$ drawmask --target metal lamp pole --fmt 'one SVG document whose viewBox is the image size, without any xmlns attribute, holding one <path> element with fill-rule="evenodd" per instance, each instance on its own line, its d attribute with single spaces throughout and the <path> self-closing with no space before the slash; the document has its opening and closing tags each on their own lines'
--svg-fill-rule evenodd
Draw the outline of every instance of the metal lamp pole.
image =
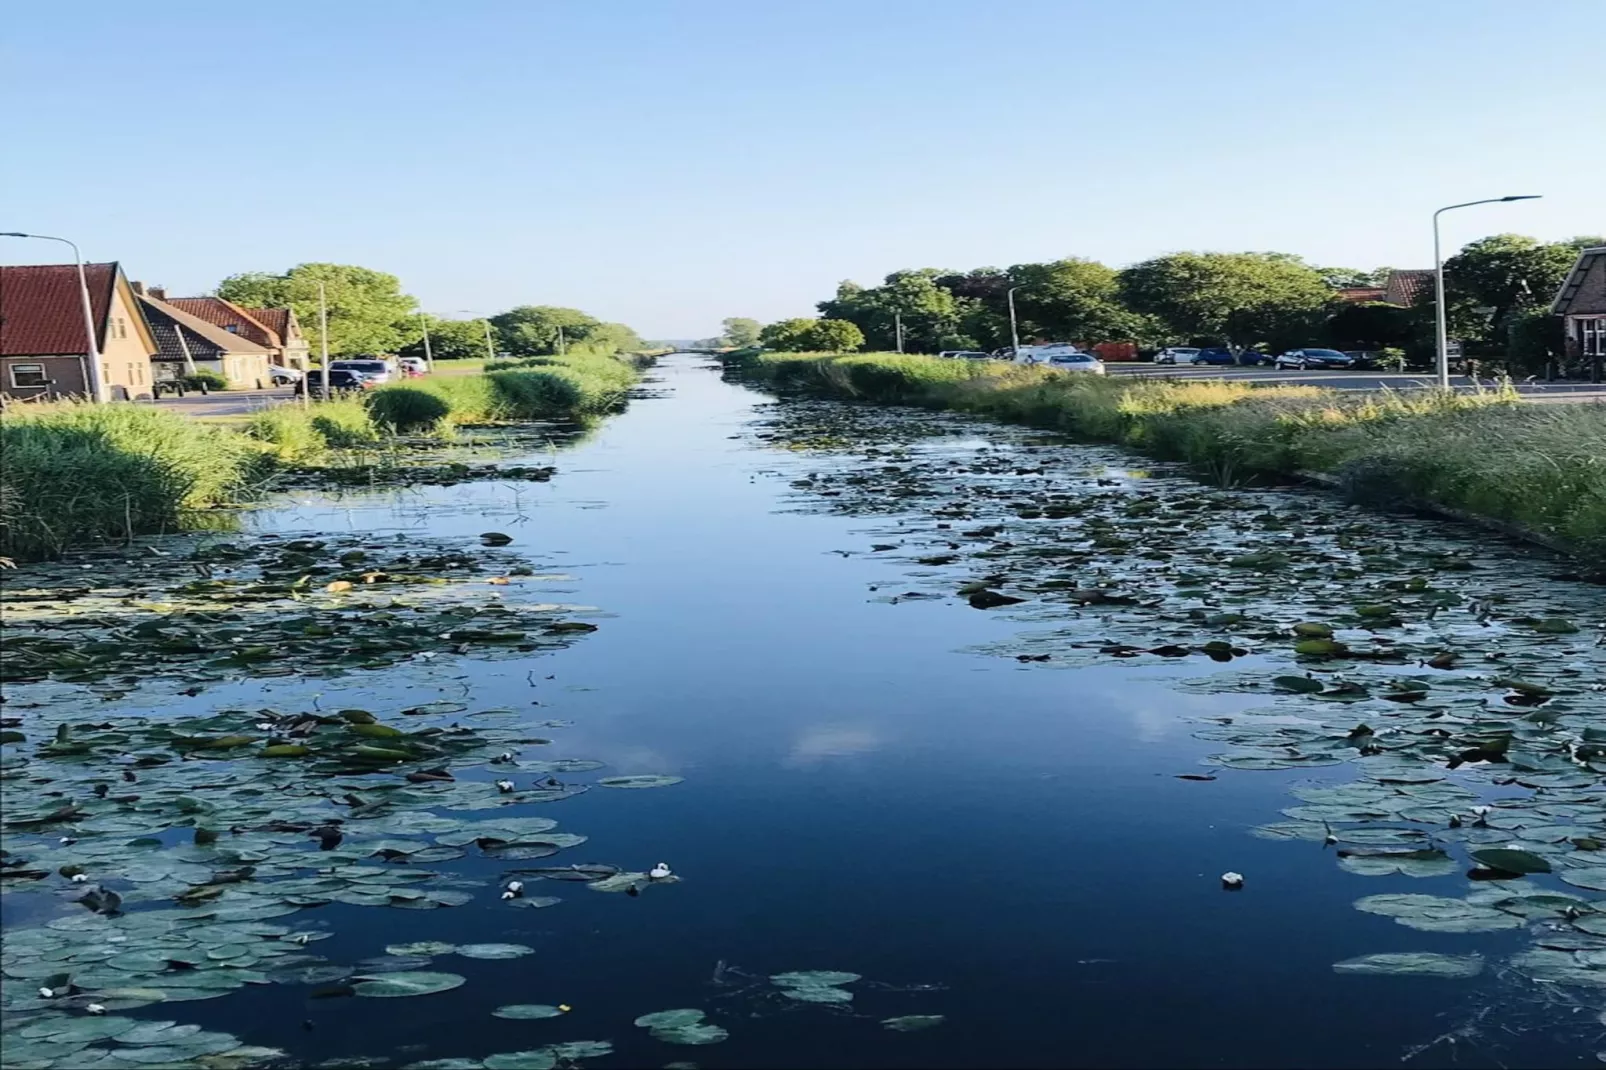
<svg viewBox="0 0 1606 1070">
<path fill-rule="evenodd" d="M 1438 385 L 1441 390 L 1450 389 L 1447 326 L 1447 315 L 1444 276 L 1440 247 L 1439 216 L 1446 211 L 1482 204 L 1537 199 L 1543 195 L 1513 195 L 1466 202 L 1438 209 L 1432 214 L 1433 230 L 1436 319 L 1436 358 Z"/>
<path fill-rule="evenodd" d="M 1018 359 L 1020 347 L 1019 342 L 1017 318 L 1014 297 L 1015 292 L 1022 287 L 1017 286 L 1009 288 L 1006 294 L 1010 321 L 1012 344 L 1011 360 Z"/>
<path fill-rule="evenodd" d="M 901 312 L 895 312 L 895 326 L 896 350 L 899 354 L 903 354 L 904 350 L 904 345 L 903 330 L 901 320 Z"/>
<path fill-rule="evenodd" d="M 428 332 L 427 315 L 420 310 L 419 316 L 422 333 L 422 338 L 426 371 L 433 372 L 433 362 L 431 344 Z"/>
<path fill-rule="evenodd" d="M 65 238 L 19 232 L 0 232 L 0 236 L 54 241 L 67 244 L 72 250 L 77 270 L 87 341 L 86 387 L 95 402 L 105 402 L 105 385 L 102 379 L 100 353 L 97 342 L 92 305 L 83 262 L 78 246 L 73 242 Z"/>
</svg>

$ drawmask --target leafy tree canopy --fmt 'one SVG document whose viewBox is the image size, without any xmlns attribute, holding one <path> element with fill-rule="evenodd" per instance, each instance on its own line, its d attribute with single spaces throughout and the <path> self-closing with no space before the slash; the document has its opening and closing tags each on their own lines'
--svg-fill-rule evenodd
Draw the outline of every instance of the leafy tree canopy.
<svg viewBox="0 0 1606 1070">
<path fill-rule="evenodd" d="M 393 352 L 410 336 L 405 323 L 418 304 L 412 296 L 402 293 L 397 276 L 357 266 L 326 263 L 303 263 L 282 274 L 255 272 L 229 276 L 218 285 L 218 296 L 247 307 L 292 307 L 315 354 L 320 349 L 319 320 L 319 282 L 325 286 L 331 355 L 340 356 Z"/>
<path fill-rule="evenodd" d="M 618 352 L 642 347 L 643 343 L 633 330 L 621 324 L 604 322 L 580 310 L 555 306 L 534 306 L 526 305 L 492 316 L 490 320 L 497 342 L 498 351 L 521 357 L 556 354 L 561 346 L 565 349 L 580 347 L 601 352 Z"/>
<path fill-rule="evenodd" d="M 481 319 L 463 320 L 450 320 L 428 317 L 428 327 L 431 355 L 436 359 L 474 359 L 487 357 L 485 321 Z M 423 333 L 415 319 L 410 341 L 401 346 L 398 352 L 406 356 L 424 356 Z"/>
<path fill-rule="evenodd" d="M 793 318 L 768 325 L 761 330 L 759 340 L 766 348 L 789 352 L 853 352 L 863 347 L 865 339 L 860 329 L 854 324 L 846 320 Z"/>
<path fill-rule="evenodd" d="M 1120 273 L 1120 288 L 1130 309 L 1156 317 L 1177 338 L 1217 338 L 1232 344 L 1266 344 L 1278 349 L 1306 341 L 1320 324 L 1333 292 L 1319 271 L 1288 254 L 1184 252 L 1158 257 L 1135 265 Z"/>
<path fill-rule="evenodd" d="M 738 317 L 733 317 L 722 320 L 723 333 L 718 341 L 723 345 L 738 348 L 753 345 L 758 341 L 762 326 L 757 319 Z"/>
</svg>

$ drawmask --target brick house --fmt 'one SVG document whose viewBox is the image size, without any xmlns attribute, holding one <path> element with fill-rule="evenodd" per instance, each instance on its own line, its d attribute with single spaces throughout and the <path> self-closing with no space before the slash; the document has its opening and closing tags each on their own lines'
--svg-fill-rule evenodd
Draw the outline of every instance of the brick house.
<svg viewBox="0 0 1606 1070">
<path fill-rule="evenodd" d="M 0 396 L 18 400 L 89 396 L 88 347 L 77 266 L 65 265 L 0 266 Z M 84 265 L 96 341 L 101 357 L 101 375 L 109 401 L 152 397 L 151 358 L 159 348 L 136 295 L 117 262 Z"/>
<path fill-rule="evenodd" d="M 150 295 L 179 310 L 271 350 L 271 362 L 293 369 L 305 370 L 308 366 L 309 347 L 293 310 L 289 308 L 246 308 L 216 296 L 181 298 L 167 298 L 160 289 L 150 289 Z"/>
<path fill-rule="evenodd" d="M 1572 360 L 1581 360 L 1592 367 L 1595 377 L 1599 378 L 1606 361 L 1606 245 L 1582 249 L 1552 304 L 1551 311 L 1563 317 L 1567 357 Z"/>
<path fill-rule="evenodd" d="M 209 370 L 223 378 L 231 389 L 261 388 L 271 385 L 269 366 L 274 350 L 226 330 L 156 298 L 136 281 L 134 287 L 158 344 L 158 351 L 152 363 L 156 376 L 162 379 L 176 379 L 185 375 L 187 358 L 199 370 Z"/>
</svg>

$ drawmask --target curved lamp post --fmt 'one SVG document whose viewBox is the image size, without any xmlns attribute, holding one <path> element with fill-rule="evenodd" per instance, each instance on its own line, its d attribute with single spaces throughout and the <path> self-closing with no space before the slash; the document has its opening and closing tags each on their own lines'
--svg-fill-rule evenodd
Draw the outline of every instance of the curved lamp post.
<svg viewBox="0 0 1606 1070">
<path fill-rule="evenodd" d="M 1444 207 L 1433 212 L 1433 240 L 1434 246 L 1436 311 L 1436 346 L 1438 385 L 1442 390 L 1450 389 L 1447 328 L 1447 311 L 1445 305 L 1445 290 L 1443 268 L 1440 251 L 1439 216 L 1446 211 L 1483 204 L 1538 199 L 1542 195 L 1514 195 L 1478 200 Z"/>
<path fill-rule="evenodd" d="M 87 341 L 86 387 L 95 402 L 106 401 L 104 384 L 102 380 L 100 352 L 97 344 L 91 300 L 82 257 L 76 244 L 65 238 L 19 232 L 0 232 L 0 237 L 9 237 L 56 241 L 68 245 L 72 250 L 77 270 Z"/>
</svg>

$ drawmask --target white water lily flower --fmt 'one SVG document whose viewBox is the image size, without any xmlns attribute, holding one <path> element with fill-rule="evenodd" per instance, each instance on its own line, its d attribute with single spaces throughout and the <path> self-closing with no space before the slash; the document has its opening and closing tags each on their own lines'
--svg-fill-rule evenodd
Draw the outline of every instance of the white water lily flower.
<svg viewBox="0 0 1606 1070">
<path fill-rule="evenodd" d="M 514 791 L 515 786 L 512 780 L 503 779 L 495 782 L 496 788 L 503 793 L 509 793 Z"/>
<path fill-rule="evenodd" d="M 1472 815 L 1482 818 L 1487 815 L 1490 811 L 1489 805 L 1476 805 L 1471 808 Z"/>
<path fill-rule="evenodd" d="M 504 900 L 511 900 L 517 897 L 515 893 L 511 891 L 504 891 L 500 898 Z"/>
<path fill-rule="evenodd" d="M 522 881 L 516 880 L 511 880 L 505 885 L 506 891 L 516 895 L 522 892 L 524 885 Z"/>
<path fill-rule="evenodd" d="M 54 990 L 49 987 L 41 987 L 38 991 L 39 996 L 44 999 L 49 999 L 54 998 L 55 994 Z"/>
<path fill-rule="evenodd" d="M 653 879 L 661 880 L 670 876 L 672 871 L 667 863 L 663 862 L 659 862 L 649 871 L 648 876 Z"/>
<path fill-rule="evenodd" d="M 59 838 L 58 843 L 63 846 L 69 846 L 74 844 L 77 842 L 76 838 L 69 836 L 63 836 Z"/>
<path fill-rule="evenodd" d="M 86 1012 L 91 1015 L 104 1015 L 108 1009 L 104 1005 L 97 1003 L 90 1003 L 85 1008 Z"/>
<path fill-rule="evenodd" d="M 70 879 L 73 883 L 86 883 L 89 879 L 87 875 L 88 874 L 78 873 L 72 875 Z"/>
<path fill-rule="evenodd" d="M 1224 887 L 1231 889 L 1241 888 L 1244 883 L 1244 879 L 1243 875 L 1234 871 L 1228 871 L 1221 875 L 1221 881 Z"/>
</svg>

